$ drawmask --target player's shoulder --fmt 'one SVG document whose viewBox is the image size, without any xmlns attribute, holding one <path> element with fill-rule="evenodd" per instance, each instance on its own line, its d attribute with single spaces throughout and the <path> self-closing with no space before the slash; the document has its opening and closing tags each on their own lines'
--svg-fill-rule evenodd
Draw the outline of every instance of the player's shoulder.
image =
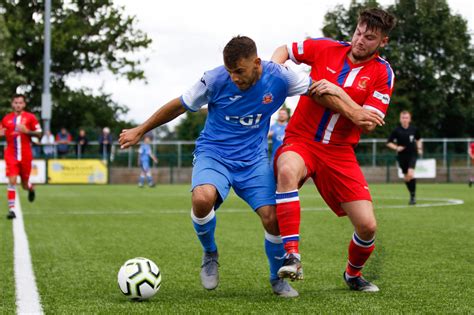
<svg viewBox="0 0 474 315">
<path fill-rule="evenodd" d="M 275 63 L 271 61 L 262 61 L 262 69 L 264 74 L 281 77 L 285 75 L 285 71 L 286 72 L 290 71 L 286 67 L 280 64 Z"/>
<path fill-rule="evenodd" d="M 327 48 L 345 48 L 351 46 L 351 43 L 349 42 L 336 40 L 331 38 L 325 37 L 320 37 L 316 38 L 310 38 L 306 39 L 313 44 L 321 46 Z"/>
<path fill-rule="evenodd" d="M 373 63 L 375 67 L 376 67 L 380 70 L 382 74 L 386 74 L 388 76 L 394 76 L 394 73 L 392 68 L 389 62 L 383 58 L 379 56 L 376 56 Z"/>
<path fill-rule="evenodd" d="M 206 71 L 203 76 L 201 80 L 207 87 L 210 87 L 216 84 L 221 84 L 229 80 L 229 75 L 226 69 L 223 65 L 222 65 L 213 69 Z"/>
<path fill-rule="evenodd" d="M 36 115 L 31 112 L 27 111 L 24 111 L 23 114 L 25 117 L 32 118 L 36 119 Z"/>
</svg>

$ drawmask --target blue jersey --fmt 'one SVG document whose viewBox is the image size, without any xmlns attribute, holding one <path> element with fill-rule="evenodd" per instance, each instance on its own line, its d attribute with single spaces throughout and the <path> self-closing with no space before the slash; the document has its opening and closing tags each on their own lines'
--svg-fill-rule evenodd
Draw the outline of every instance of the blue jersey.
<svg viewBox="0 0 474 315">
<path fill-rule="evenodd" d="M 284 138 L 285 134 L 285 130 L 287 125 L 287 123 L 281 124 L 277 122 L 270 127 L 270 131 L 272 132 L 272 155 L 273 157 L 276 151 L 283 143 Z"/>
<path fill-rule="evenodd" d="M 138 153 L 139 151 L 140 161 L 144 161 L 148 162 L 151 154 L 152 152 L 151 146 L 150 144 L 142 143 L 139 148 Z"/>
<path fill-rule="evenodd" d="M 232 81 L 225 67 L 221 66 L 205 73 L 203 77 L 191 88 L 182 95 L 181 101 L 186 108 L 191 111 L 196 111 L 204 105 L 208 103 L 208 116 L 203 130 L 197 140 L 195 154 L 207 153 L 218 156 L 226 161 L 251 162 L 257 158 L 266 157 L 268 149 L 267 138 L 271 116 L 281 107 L 287 96 L 301 95 L 306 93 L 311 82 L 310 78 L 305 74 L 298 74 L 291 70 L 275 63 L 262 61 L 262 73 L 260 78 L 255 84 L 245 91 L 240 90 Z"/>
</svg>

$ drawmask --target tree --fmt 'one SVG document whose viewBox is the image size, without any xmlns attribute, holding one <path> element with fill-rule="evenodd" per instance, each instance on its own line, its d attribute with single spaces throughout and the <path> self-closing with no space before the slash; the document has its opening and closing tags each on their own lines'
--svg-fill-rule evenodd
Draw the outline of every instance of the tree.
<svg viewBox="0 0 474 315">
<path fill-rule="evenodd" d="M 144 71 L 140 68 L 141 60 L 130 57 L 132 53 L 149 46 L 151 41 L 146 34 L 136 28 L 136 18 L 125 15 L 125 8 L 113 6 L 113 0 L 97 0 L 93 1 L 77 0 L 66 1 L 52 0 L 52 60 L 51 69 L 52 75 L 51 90 L 53 98 L 53 126 L 62 112 L 75 111 L 75 108 L 64 108 L 74 106 L 69 100 L 76 99 L 80 93 L 84 102 L 95 102 L 93 94 L 85 91 L 72 91 L 66 85 L 66 78 L 73 74 L 97 72 L 106 70 L 130 80 L 145 80 Z M 12 78 L 9 85 L 16 88 L 20 86 L 27 91 L 30 103 L 39 105 L 41 100 L 43 67 L 43 27 L 44 1 L 16 0 L 0 0 L 0 9 L 8 32 L 15 35 L 8 38 L 9 46 L 16 49 L 5 52 L 10 54 L 9 59 L 14 66 L 16 74 L 21 77 Z M 75 120 L 87 120 L 85 112 L 75 112 L 81 117 L 60 116 L 62 120 L 58 123 L 64 125 L 73 125 Z M 98 97 L 102 101 L 111 101 L 109 96 L 103 95 Z M 113 110 L 116 103 L 109 103 Z M 111 121 L 106 124 L 111 125 L 115 122 Z M 39 110 L 38 106 L 32 110 Z"/>
<path fill-rule="evenodd" d="M 176 133 L 177 139 L 182 140 L 188 140 L 193 141 L 197 139 L 201 131 L 204 127 L 207 116 L 207 110 L 201 110 L 196 113 L 192 113 L 188 111 L 186 112 L 185 117 L 181 121 L 176 127 L 175 131 Z"/>
<path fill-rule="evenodd" d="M 24 80 L 21 76 L 16 73 L 14 64 L 10 58 L 9 58 L 13 49 L 9 46 L 9 41 L 11 37 L 6 27 L 5 22 L 2 16 L 0 14 L 0 70 L 1 68 L 0 77 L 0 104 L 8 104 L 4 107 L 0 107 L 0 115 L 2 116 L 10 110 L 10 102 L 12 94 L 15 90 L 11 82 L 24 82 Z"/>
<path fill-rule="evenodd" d="M 396 75 L 395 88 L 386 120 L 392 127 L 397 123 L 399 112 L 404 109 L 412 111 L 416 125 L 420 128 L 424 137 L 465 137 L 474 134 L 473 94 L 474 52 L 466 22 L 461 15 L 453 15 L 445 0 L 400 0 L 386 9 L 398 18 L 398 24 L 391 34 L 389 45 L 381 51 L 381 56 L 389 61 Z M 338 5 L 334 11 L 328 12 L 325 17 L 324 35 L 340 40 L 350 41 L 357 19 L 358 10 L 367 6 L 379 6 L 376 0 L 360 2 L 352 1 L 348 9 Z M 374 136 L 387 136 L 391 128 L 377 128 Z"/>
<path fill-rule="evenodd" d="M 100 91 L 99 95 L 93 95 L 92 91 L 88 89 L 82 89 L 76 91 L 70 90 L 66 90 L 57 97 L 57 102 L 58 106 L 55 106 L 53 110 L 55 118 L 52 122 L 52 130 L 58 130 L 62 127 L 65 127 L 74 133 L 81 128 L 85 128 L 94 133 L 100 133 L 103 127 L 111 127 L 113 134 L 118 135 L 122 129 L 132 127 L 131 123 L 127 122 L 122 119 L 123 115 L 127 113 L 128 109 L 119 105 L 111 99 L 110 95 Z M 62 106 L 59 104 L 68 104 L 68 106 Z M 70 119 L 71 116 L 75 119 Z"/>
</svg>

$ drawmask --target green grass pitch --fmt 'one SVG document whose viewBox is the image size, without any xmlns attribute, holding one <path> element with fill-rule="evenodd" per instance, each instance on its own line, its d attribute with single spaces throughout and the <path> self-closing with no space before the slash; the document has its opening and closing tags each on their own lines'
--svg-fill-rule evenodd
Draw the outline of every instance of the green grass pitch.
<svg viewBox="0 0 474 315">
<path fill-rule="evenodd" d="M 401 184 L 371 185 L 378 222 L 376 249 L 366 266 L 364 274 L 381 288 L 377 294 L 350 292 L 342 280 L 352 228 L 347 218 L 338 218 L 327 208 L 312 185 L 306 185 L 300 192 L 302 203 L 301 249 L 306 279 L 293 285 L 301 294 L 298 299 L 287 300 L 272 295 L 268 280 L 268 269 L 263 247 L 263 230 L 258 218 L 235 194 L 231 194 L 217 214 L 216 237 L 220 254 L 220 286 L 210 293 L 201 288 L 199 278 L 201 249 L 192 227 L 190 216 L 190 195 L 188 185 L 160 185 L 153 189 L 130 186 L 37 186 L 37 202 L 30 204 L 26 199 L 25 193 L 21 191 L 21 200 L 37 284 L 45 313 L 90 313 L 113 314 L 158 313 L 434 313 L 474 313 L 474 190 L 459 184 L 418 184 L 418 207 L 407 207 L 408 196 L 405 186 Z M 163 280 L 161 289 L 153 299 L 143 302 L 130 302 L 120 293 L 116 281 L 117 272 L 124 261 L 137 256 L 151 258 L 161 268 Z M 11 225 L 2 215 L 0 222 L 0 314 L 15 313 L 15 292 L 13 274 L 13 239 Z M 455 199 L 464 200 L 463 204 L 455 205 Z"/>
</svg>

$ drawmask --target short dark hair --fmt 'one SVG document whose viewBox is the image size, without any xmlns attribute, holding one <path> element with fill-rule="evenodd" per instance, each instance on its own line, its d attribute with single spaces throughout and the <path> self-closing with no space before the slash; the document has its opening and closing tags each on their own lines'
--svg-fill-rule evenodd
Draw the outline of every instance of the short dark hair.
<svg viewBox="0 0 474 315">
<path fill-rule="evenodd" d="M 20 94 L 16 93 L 12 95 L 11 99 L 12 101 L 17 98 L 23 98 L 23 101 L 27 102 L 26 101 L 26 96 L 24 94 Z"/>
<path fill-rule="evenodd" d="M 368 29 L 373 30 L 379 29 L 384 35 L 388 35 L 392 31 L 396 24 L 396 20 L 395 16 L 382 9 L 376 8 L 366 8 L 359 12 L 358 23 L 366 24 Z"/>
<path fill-rule="evenodd" d="M 227 67 L 234 68 L 236 67 L 238 61 L 243 58 L 246 58 L 257 55 L 257 50 L 255 42 L 251 38 L 244 36 L 240 36 L 233 37 L 227 44 L 224 49 L 223 53 L 224 59 L 224 63 Z"/>
</svg>

